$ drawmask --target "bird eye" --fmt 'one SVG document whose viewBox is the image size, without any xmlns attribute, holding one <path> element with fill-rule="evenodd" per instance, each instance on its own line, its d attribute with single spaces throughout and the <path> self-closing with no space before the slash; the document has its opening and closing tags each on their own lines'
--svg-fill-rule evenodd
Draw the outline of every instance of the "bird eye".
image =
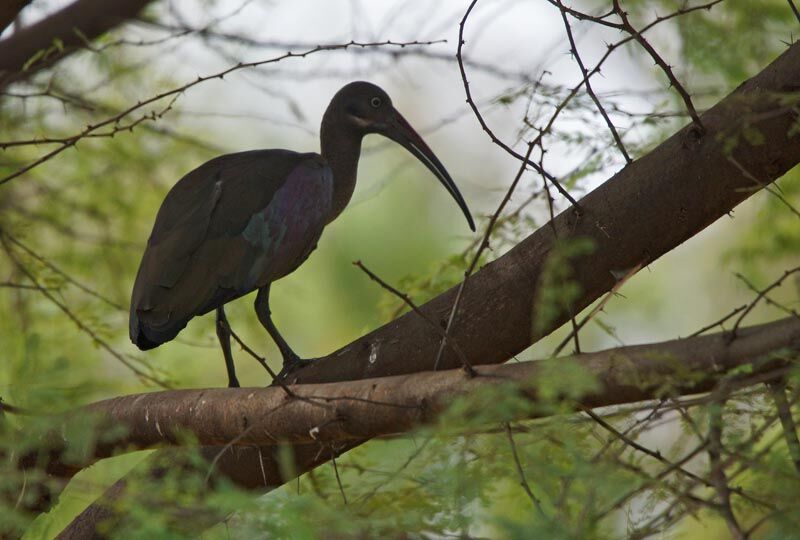
<svg viewBox="0 0 800 540">
<path fill-rule="evenodd" d="M 380 97 L 375 96 L 371 98 L 370 103 L 373 108 L 378 108 L 382 105 L 382 101 Z"/>
</svg>

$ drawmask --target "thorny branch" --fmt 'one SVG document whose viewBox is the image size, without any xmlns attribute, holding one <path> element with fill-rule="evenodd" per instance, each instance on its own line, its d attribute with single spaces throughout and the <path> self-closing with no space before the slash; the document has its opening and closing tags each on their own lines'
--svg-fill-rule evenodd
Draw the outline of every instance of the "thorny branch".
<svg viewBox="0 0 800 540">
<path fill-rule="evenodd" d="M 465 42 L 464 37 L 464 29 L 469 16 L 478 0 L 473 0 L 469 6 L 459 25 L 459 39 L 456 56 L 458 63 L 466 96 L 466 99 L 482 128 L 489 136 L 493 142 L 502 148 L 507 152 L 523 162 L 523 166 L 528 165 L 547 177 L 564 197 L 575 207 L 579 209 L 579 204 L 561 185 L 555 177 L 545 171 L 540 169 L 537 163 L 530 161 L 530 151 L 524 156 L 519 154 L 500 140 L 488 126 L 473 99 L 466 73 L 462 53 L 463 46 Z M 533 143 L 528 146 L 533 147 Z"/>
<path fill-rule="evenodd" d="M 570 24 L 567 17 L 567 10 L 562 3 L 561 0 L 557 0 L 565 29 L 569 42 L 573 58 L 579 67 L 583 77 L 584 84 L 588 93 L 608 127 L 619 150 L 628 164 L 632 161 L 617 130 L 591 86 L 589 74 L 578 51 Z"/>
<path fill-rule="evenodd" d="M 241 62 L 211 75 L 199 76 L 195 80 L 140 101 L 115 115 L 88 126 L 78 133 L 55 142 L 60 143 L 59 147 L 41 156 L 31 163 L 0 179 L 0 186 L 20 176 L 77 144 L 81 139 L 89 137 L 111 137 L 121 131 L 130 131 L 136 126 L 145 122 L 154 122 L 168 113 L 179 96 L 191 88 L 207 81 L 215 79 L 223 79 L 227 75 L 236 71 L 276 63 L 291 58 L 302 58 L 325 51 L 340 50 L 357 47 L 368 48 L 388 46 L 403 47 L 429 44 L 434 42 L 411 41 L 407 42 L 396 42 L 389 40 L 378 42 L 360 42 L 352 41 L 342 44 L 320 45 L 301 52 L 289 52 L 269 59 L 250 62 Z M 119 124 L 122 120 L 131 114 L 143 108 L 160 101 L 166 98 L 172 98 L 165 107 L 158 111 L 154 110 L 144 114 L 127 124 Z M 110 127 L 110 131 L 98 133 L 98 129 Z M 0 143 L 1 147 L 10 143 Z"/>
<path fill-rule="evenodd" d="M 644 48 L 654 61 L 664 72 L 669 80 L 670 84 L 680 95 L 694 123 L 700 134 L 705 133 L 705 129 L 695 108 L 688 92 L 676 77 L 670 65 L 666 63 L 652 45 L 633 27 L 628 18 L 627 13 L 621 6 L 619 0 L 613 0 L 613 5 L 615 13 L 619 16 L 622 21 L 623 28 Z M 711 3 L 709 7 L 715 3 Z"/>
<path fill-rule="evenodd" d="M 787 270 L 784 273 L 784 274 L 765 288 L 760 290 L 754 288 L 743 275 L 736 273 L 735 276 L 743 281 L 752 289 L 757 293 L 756 297 L 749 303 L 736 320 L 729 334 L 731 340 L 736 338 L 739 327 L 746 316 L 753 310 L 760 300 L 767 298 L 767 294 L 771 291 L 781 286 L 784 281 L 790 276 L 800 271 L 800 266 Z"/>
</svg>

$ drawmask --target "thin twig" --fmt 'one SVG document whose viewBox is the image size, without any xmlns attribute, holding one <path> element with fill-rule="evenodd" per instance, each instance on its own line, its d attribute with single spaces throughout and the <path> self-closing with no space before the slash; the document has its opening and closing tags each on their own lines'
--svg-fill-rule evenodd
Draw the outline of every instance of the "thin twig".
<svg viewBox="0 0 800 540">
<path fill-rule="evenodd" d="M 705 133 L 705 129 L 693 104 L 689 94 L 677 78 L 669 65 L 664 60 L 647 40 L 643 37 L 641 32 L 637 31 L 632 25 L 629 20 L 627 14 L 622 8 L 619 0 L 613 0 L 613 6 L 615 11 L 622 21 L 624 29 L 644 48 L 654 61 L 664 72 L 669 80 L 671 85 L 679 94 L 683 100 L 695 126 L 701 133 Z"/>
<path fill-rule="evenodd" d="M 573 325 L 573 329 L 568 336 L 566 336 L 553 352 L 552 356 L 558 355 L 578 331 L 582 328 L 598 313 L 602 310 L 610 299 L 617 294 L 620 288 L 634 275 L 641 269 L 643 264 L 639 263 L 628 271 L 621 279 L 616 282 L 612 288 L 587 316 L 582 319 L 580 323 Z"/>
<path fill-rule="evenodd" d="M 567 10 L 563 5 L 561 0 L 556 0 L 560 11 L 565 29 L 570 45 L 573 57 L 579 67 L 582 74 L 587 93 L 595 104 L 598 111 L 606 123 L 619 150 L 627 163 L 631 163 L 632 160 L 627 151 L 616 128 L 609 117 L 605 109 L 592 88 L 590 81 L 590 77 L 578 51 L 573 35 L 571 27 L 567 18 Z"/>
<path fill-rule="evenodd" d="M 780 286 L 786 278 L 795 273 L 800 272 L 800 266 L 785 271 L 783 275 L 767 287 L 759 291 L 756 297 L 741 314 L 737 319 L 730 333 L 729 338 L 731 341 L 736 338 L 739 327 L 744 319 L 754 308 L 761 299 L 765 298 L 766 294 L 772 290 Z M 736 272 L 735 276 L 753 288 L 744 276 Z"/>
<path fill-rule="evenodd" d="M 519 479 L 520 485 L 526 493 L 541 516 L 545 518 L 547 517 L 543 510 L 540 500 L 533 493 L 527 480 L 522 466 L 519 457 L 510 424 L 505 422 L 505 428 L 517 472 Z"/>
<path fill-rule="evenodd" d="M 319 45 L 299 53 L 289 51 L 281 55 L 269 59 L 250 62 L 241 62 L 213 74 L 205 76 L 198 76 L 195 80 L 178 87 L 157 94 L 128 107 L 124 110 L 95 124 L 91 124 L 75 135 L 63 139 L 59 147 L 43 155 L 27 165 L 0 179 L 0 186 L 5 183 L 26 173 L 69 148 L 73 147 L 82 139 L 92 135 L 101 128 L 110 126 L 112 130 L 106 136 L 112 136 L 121 129 L 131 130 L 140 123 L 147 121 L 156 121 L 170 110 L 175 100 L 189 89 L 197 85 L 213 79 L 223 79 L 227 75 L 238 70 L 276 63 L 289 58 L 303 58 L 324 51 L 341 50 L 355 47 L 370 48 L 389 46 L 403 47 L 417 45 L 427 45 L 434 42 L 411 41 L 407 42 L 394 42 L 389 40 L 379 42 L 360 42 L 352 41 L 343 44 Z M 124 127 L 119 127 L 119 122 L 125 117 L 138 110 L 168 97 L 172 98 L 168 106 L 159 112 L 153 111 L 142 116 Z"/>
<path fill-rule="evenodd" d="M 463 293 L 469 278 L 475 269 L 482 253 L 489 245 L 489 238 L 498 219 L 502 211 L 508 203 L 526 168 L 527 163 L 534 147 L 533 143 L 529 143 L 526 155 L 519 168 L 515 177 L 498 207 L 491 217 L 487 225 L 486 230 L 480 243 L 467 269 L 464 273 L 464 279 L 460 284 L 450 313 L 445 331 L 446 336 L 450 336 L 457 311 L 460 305 Z M 434 372 L 438 369 L 442 357 L 446 341 L 444 338 L 439 347 L 433 368 Z"/>
<path fill-rule="evenodd" d="M 7 281 L 3 282 L 0 282 L 0 288 L 5 288 L 23 290 L 34 290 L 38 291 L 39 290 L 36 286 L 32 285 L 23 284 Z M 47 289 L 52 289 L 51 287 Z"/>
<path fill-rule="evenodd" d="M 746 536 L 732 510 L 730 499 L 730 489 L 721 459 L 723 447 L 722 440 L 724 398 L 710 405 L 709 419 L 708 450 L 710 465 L 710 478 L 715 488 L 720 506 L 719 510 L 726 522 L 732 538 L 736 540 L 745 540 Z"/>
<path fill-rule="evenodd" d="M 794 3 L 793 0 L 787 0 L 791 9 L 798 21 L 799 23 L 800 21 L 800 12 Z"/>
<path fill-rule="evenodd" d="M 772 395 L 782 426 L 790 457 L 799 475 L 800 473 L 800 440 L 798 436 L 797 426 L 792 416 L 791 408 L 787 400 L 785 391 L 786 385 L 785 380 L 780 380 L 776 382 L 768 382 L 767 385 Z"/>
<path fill-rule="evenodd" d="M 794 214 L 798 217 L 800 217 L 800 211 L 791 204 L 780 192 L 780 188 L 776 189 L 768 183 L 762 182 L 751 173 L 732 156 L 728 156 L 727 158 L 745 177 L 749 179 L 757 186 L 764 189 L 766 191 L 771 195 L 775 197 L 782 203 Z"/>
<path fill-rule="evenodd" d="M 341 480 L 336 460 L 335 452 L 331 446 L 331 462 L 334 470 L 335 476 L 344 504 L 347 505 L 348 503 L 347 499 Z"/>
<path fill-rule="evenodd" d="M 494 143 L 502 148 L 508 153 L 536 170 L 547 177 L 564 197 L 575 207 L 579 209 L 580 207 L 578 203 L 558 181 L 555 177 L 543 170 L 540 170 L 537 163 L 530 161 L 530 151 L 527 156 L 522 156 L 500 140 L 488 126 L 473 99 L 471 92 L 464 65 L 462 53 L 464 42 L 464 30 L 466 22 L 475 5 L 478 0 L 472 0 L 459 25 L 459 39 L 456 56 L 460 71 L 467 102 L 473 111 L 482 128 L 489 136 Z"/>
<path fill-rule="evenodd" d="M 614 437 L 630 447 L 653 458 L 670 467 L 675 471 L 680 473 L 696 481 L 711 486 L 710 482 L 680 466 L 679 466 L 665 458 L 659 451 L 652 450 L 636 442 L 626 435 L 615 428 L 601 417 L 595 413 L 590 408 L 583 406 L 578 407 L 604 429 L 611 433 Z"/>
<path fill-rule="evenodd" d="M 447 343 L 460 359 L 465 370 L 473 377 L 478 375 L 461 348 L 449 336 L 442 327 L 435 322 L 426 314 L 412 301 L 408 295 L 400 291 L 387 283 L 370 270 L 359 260 L 352 263 L 366 274 L 369 278 L 377 283 L 383 288 L 404 301 L 412 310 L 424 320 L 442 337 L 443 341 Z"/>
<path fill-rule="evenodd" d="M 277 383 L 289 397 L 294 398 L 298 397 L 285 383 L 282 379 L 278 378 L 276 373 L 270 368 L 265 358 L 259 355 L 252 349 L 237 335 L 226 321 L 222 322 L 227 325 L 227 330 L 240 347 L 258 362 L 270 375 L 273 379 L 273 383 Z"/>
<path fill-rule="evenodd" d="M 102 301 L 115 309 L 122 311 L 128 311 L 125 307 L 106 296 L 96 291 L 81 283 L 59 268 L 54 264 L 12 235 L 5 231 L 1 233 L 12 243 L 21 249 L 33 258 L 61 277 L 67 282 L 73 285 L 82 291 Z"/>
<path fill-rule="evenodd" d="M 688 337 L 695 337 L 702 334 L 707 331 L 717 327 L 717 326 L 722 327 L 723 322 L 724 323 L 740 312 L 749 306 L 745 304 L 736 308 L 731 312 L 720 319 L 704 327 L 689 335 Z"/>
</svg>

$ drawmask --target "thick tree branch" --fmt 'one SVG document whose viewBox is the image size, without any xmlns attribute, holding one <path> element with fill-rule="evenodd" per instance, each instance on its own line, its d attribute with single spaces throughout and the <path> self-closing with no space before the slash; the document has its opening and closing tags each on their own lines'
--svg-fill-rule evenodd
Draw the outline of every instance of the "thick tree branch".
<svg viewBox="0 0 800 540">
<path fill-rule="evenodd" d="M 763 71 L 740 86 L 736 91 L 701 116 L 705 134 L 688 125 L 642 158 L 629 165 L 581 201 L 582 214 L 578 218 L 570 209 L 556 218 L 551 226 L 541 228 L 513 249 L 471 277 L 463 299 L 453 337 L 473 364 L 501 363 L 569 320 L 569 312 L 535 329 L 536 303 L 542 267 L 557 239 L 584 237 L 594 240 L 594 254 L 573 261 L 573 275 L 583 292 L 570 311 L 579 312 L 614 286 L 616 276 L 639 264 L 645 265 L 684 242 L 761 188 L 750 177 L 768 185 L 800 161 L 798 138 L 788 136 L 797 117 L 785 101 L 800 90 L 800 42 L 793 45 Z M 407 374 L 432 369 L 441 337 L 418 315 L 410 312 L 295 374 L 294 382 L 320 383 Z M 265 485 L 278 485 L 285 481 L 267 446 L 254 464 L 217 461 L 217 471 L 238 478 L 259 478 L 265 470 Z M 430 319 L 446 322 L 456 294 L 456 287 L 421 307 Z M 78 517 L 64 533 L 64 539 L 83 527 L 93 530 L 99 519 L 110 516 L 95 505 Z M 297 462 L 294 474 L 301 474 L 330 458 L 320 453 Z M 740 136 L 743 130 L 758 130 L 766 144 L 753 147 Z M 443 367 L 458 367 L 458 357 L 448 352 L 443 358 Z M 731 157 L 749 174 L 732 164 Z"/>
<path fill-rule="evenodd" d="M 4 0 L 4 2 L 0 3 L 0 33 L 1 33 L 14 22 L 23 8 L 30 4 L 32 0 Z"/>
<path fill-rule="evenodd" d="M 151 0 L 118 0 L 111 2 L 104 0 L 77 0 L 71 4 L 41 21 L 23 29 L 0 41 L 0 87 L 28 77 L 40 69 L 51 65 L 87 44 L 87 40 L 93 40 L 123 22 L 137 15 Z M 20 3 L 12 0 L 11 4 Z"/>
<path fill-rule="evenodd" d="M 471 377 L 460 369 L 336 383 L 300 385 L 291 388 L 296 397 L 289 396 L 279 387 L 257 388 L 224 388 L 164 391 L 118 397 L 88 405 L 77 414 L 82 423 L 87 414 L 99 415 L 108 425 L 128 427 L 128 436 L 98 448 L 94 458 L 106 457 L 119 450 L 181 444 L 182 436 L 189 432 L 203 445 L 270 446 L 287 443 L 302 444 L 350 442 L 407 431 L 439 414 L 456 398 L 492 386 L 514 383 L 527 398 L 535 400 L 541 372 L 552 372 L 553 365 L 568 362 L 568 358 L 477 367 L 477 376 Z M 744 365 L 755 364 L 750 376 L 768 373 L 786 365 L 782 360 L 769 360 L 772 353 L 781 349 L 783 358 L 800 352 L 800 319 L 787 319 L 745 329 L 732 343 L 725 332 L 646 345 L 625 347 L 571 357 L 586 371 L 597 379 L 599 388 L 583 398 L 580 405 L 589 408 L 631 403 L 662 397 L 666 388 L 671 395 L 683 395 L 709 391 L 722 376 Z M 53 441 L 57 447 L 63 444 L 59 433 Z"/>
</svg>

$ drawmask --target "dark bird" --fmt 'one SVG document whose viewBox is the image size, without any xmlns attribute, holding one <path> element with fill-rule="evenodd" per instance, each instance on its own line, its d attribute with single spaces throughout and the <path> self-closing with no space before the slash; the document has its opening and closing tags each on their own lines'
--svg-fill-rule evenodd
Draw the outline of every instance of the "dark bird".
<svg viewBox="0 0 800 540">
<path fill-rule="evenodd" d="M 270 318 L 269 295 L 271 283 L 295 271 L 316 247 L 323 229 L 344 210 L 354 191 L 363 136 L 378 133 L 402 145 L 429 169 L 458 203 L 473 231 L 475 227 L 467 205 L 447 171 L 429 147 L 395 108 L 385 91 L 369 82 L 353 82 L 343 87 L 333 97 L 321 121 L 321 154 L 295 152 L 281 149 L 249 151 L 218 156 L 188 173 L 169 191 L 158 212 L 133 287 L 130 312 L 130 339 L 142 350 L 152 349 L 174 338 L 193 317 L 216 310 L 216 330 L 222 348 L 231 388 L 238 386 L 231 352 L 229 327 L 223 305 L 257 289 L 255 308 L 259 320 L 277 345 L 283 356 L 283 376 L 309 361 L 301 360 L 283 339 Z"/>
</svg>

